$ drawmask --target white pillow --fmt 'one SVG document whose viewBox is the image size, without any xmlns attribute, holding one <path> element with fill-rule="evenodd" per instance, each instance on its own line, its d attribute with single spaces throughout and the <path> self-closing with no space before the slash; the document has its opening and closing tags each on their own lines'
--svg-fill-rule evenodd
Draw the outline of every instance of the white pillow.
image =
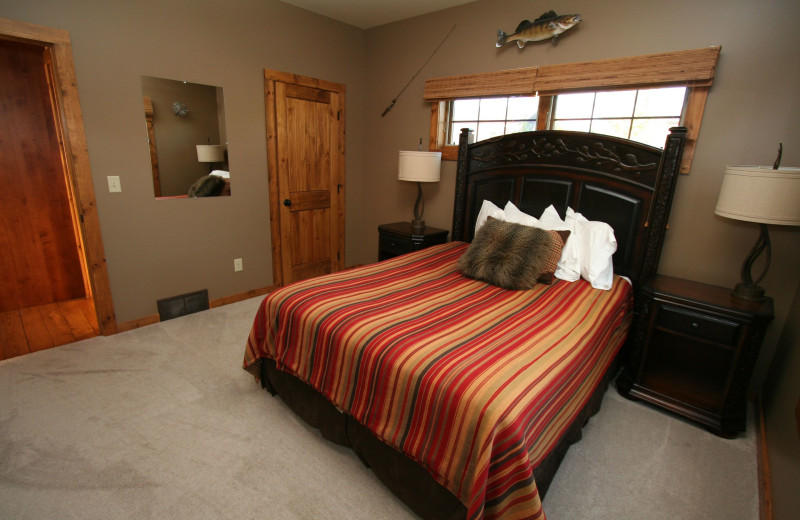
<svg viewBox="0 0 800 520">
<path fill-rule="evenodd" d="M 484 200 L 476 220 L 474 234 L 476 234 L 480 228 L 486 221 L 489 216 L 501 220 L 505 220 L 505 216 L 504 211 L 488 200 Z"/>
<path fill-rule="evenodd" d="M 543 213 L 539 220 L 538 227 L 548 230 L 569 230 L 570 234 L 562 250 L 562 254 L 554 274 L 556 278 L 570 282 L 577 281 L 581 276 L 580 249 L 574 224 L 574 219 L 565 221 L 561 219 L 554 206 L 550 205 Z"/>
<path fill-rule="evenodd" d="M 533 227 L 539 227 L 539 222 L 536 218 L 521 211 L 510 201 L 508 201 L 503 210 L 505 217 L 505 221 Z"/>
<path fill-rule="evenodd" d="M 579 243 L 580 273 L 583 278 L 590 282 L 594 288 L 606 290 L 610 289 L 613 282 L 613 263 L 612 256 L 617 248 L 617 244 L 612 227 L 606 223 L 598 221 L 590 221 L 579 213 L 575 213 L 572 209 L 568 207 L 566 218 L 568 223 L 572 220 L 574 227 L 574 233 Z"/>
</svg>

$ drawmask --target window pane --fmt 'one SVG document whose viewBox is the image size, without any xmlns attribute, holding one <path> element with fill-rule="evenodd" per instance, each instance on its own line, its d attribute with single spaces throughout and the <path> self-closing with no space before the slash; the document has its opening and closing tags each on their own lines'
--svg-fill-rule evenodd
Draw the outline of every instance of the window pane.
<svg viewBox="0 0 800 520">
<path fill-rule="evenodd" d="M 480 122 L 478 125 L 478 129 L 476 137 L 476 141 L 479 141 L 504 134 L 504 128 L 505 124 L 502 122 Z"/>
<path fill-rule="evenodd" d="M 463 99 L 453 101 L 452 120 L 457 121 L 462 121 L 477 120 L 478 117 L 479 99 Z"/>
<path fill-rule="evenodd" d="M 479 121 L 494 120 L 500 120 L 501 121 L 506 119 L 506 111 L 508 98 L 484 98 L 480 100 L 480 112 Z"/>
<path fill-rule="evenodd" d="M 623 91 L 598 92 L 596 97 L 593 118 L 632 117 L 634 106 L 636 99 L 636 90 Z"/>
<path fill-rule="evenodd" d="M 451 129 L 450 134 L 448 140 L 448 145 L 458 145 L 461 131 L 462 128 L 470 128 L 473 133 L 473 138 L 475 134 L 475 130 L 477 126 L 477 122 L 473 121 L 467 122 L 457 122 L 451 124 Z"/>
<path fill-rule="evenodd" d="M 635 114 L 636 117 L 678 116 L 682 113 L 684 99 L 686 87 L 668 87 L 670 88 L 648 89 L 639 91 Z"/>
<path fill-rule="evenodd" d="M 628 139 L 628 137 L 631 125 L 631 119 L 604 119 L 602 120 L 593 120 L 591 126 L 591 132 L 596 133 L 609 135 L 626 139 Z"/>
<path fill-rule="evenodd" d="M 555 119 L 591 118 L 595 94 L 591 92 L 589 93 L 565 94 L 558 95 L 556 99 Z"/>
<path fill-rule="evenodd" d="M 506 123 L 505 135 L 506 134 L 532 131 L 536 130 L 536 120 L 532 121 L 510 121 Z"/>
<path fill-rule="evenodd" d="M 551 127 L 555 130 L 564 130 L 577 131 L 588 132 L 590 128 L 590 120 L 568 120 L 554 121 Z"/>
<path fill-rule="evenodd" d="M 537 116 L 539 99 L 537 95 L 533 97 L 513 97 L 508 99 L 508 112 L 507 119 L 513 120 L 526 119 L 535 120 Z"/>
<path fill-rule="evenodd" d="M 669 128 L 679 125 L 679 118 L 646 119 L 641 119 L 635 120 L 632 126 L 630 139 L 644 143 L 654 147 L 663 148 L 667 136 L 669 132 Z"/>
</svg>

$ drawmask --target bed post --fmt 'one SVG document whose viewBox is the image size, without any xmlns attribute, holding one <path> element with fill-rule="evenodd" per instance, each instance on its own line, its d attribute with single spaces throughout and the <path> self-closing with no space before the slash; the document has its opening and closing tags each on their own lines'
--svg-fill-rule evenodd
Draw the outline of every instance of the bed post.
<svg viewBox="0 0 800 520">
<path fill-rule="evenodd" d="M 648 223 L 649 229 L 645 249 L 644 259 L 636 281 L 645 281 L 656 274 L 667 227 L 669 214 L 674 193 L 687 132 L 687 127 L 672 127 L 667 138 L 659 166 L 653 197 L 649 211 Z"/>
<path fill-rule="evenodd" d="M 469 159 L 468 154 L 469 136 L 470 128 L 463 128 L 460 133 L 457 163 L 457 171 L 455 197 L 453 218 L 452 241 L 461 241 L 465 240 L 465 212 L 466 196 L 465 192 L 466 188 L 466 173 Z"/>
</svg>

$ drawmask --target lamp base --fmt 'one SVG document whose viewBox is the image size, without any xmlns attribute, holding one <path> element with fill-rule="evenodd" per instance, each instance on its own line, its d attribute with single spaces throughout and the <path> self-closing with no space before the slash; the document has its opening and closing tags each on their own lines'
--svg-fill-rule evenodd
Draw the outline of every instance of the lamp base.
<svg viewBox="0 0 800 520">
<path fill-rule="evenodd" d="M 411 228 L 412 234 L 423 234 L 426 228 L 425 220 L 416 219 L 416 218 L 411 221 Z"/>
<path fill-rule="evenodd" d="M 763 288 L 757 285 L 764 277 L 770 264 L 771 256 L 771 247 L 767 224 L 760 223 L 760 236 L 759 237 L 751 252 L 742 265 L 741 272 L 742 282 L 738 283 L 733 292 L 734 299 L 750 302 L 757 302 L 764 301 L 765 297 L 765 292 Z M 753 279 L 751 272 L 755 261 L 764 250 L 766 255 L 763 271 L 758 278 Z"/>
<path fill-rule="evenodd" d="M 740 300 L 751 302 L 760 302 L 765 300 L 765 290 L 761 287 L 753 283 L 746 283 L 742 282 L 737 284 L 733 292 L 733 297 Z"/>
</svg>

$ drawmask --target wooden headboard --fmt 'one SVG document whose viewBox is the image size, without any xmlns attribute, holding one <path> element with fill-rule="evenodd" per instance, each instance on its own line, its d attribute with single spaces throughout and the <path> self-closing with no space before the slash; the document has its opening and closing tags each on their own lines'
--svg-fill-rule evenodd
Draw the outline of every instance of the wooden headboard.
<svg viewBox="0 0 800 520">
<path fill-rule="evenodd" d="M 629 277 L 633 281 L 644 280 L 656 274 L 687 130 L 682 127 L 672 128 L 663 150 L 627 140 L 599 134 L 561 131 L 542 131 L 511 134 L 469 144 L 467 128 L 460 134 L 452 240 L 472 241 L 475 221 L 484 199 L 502 208 L 510 200 L 522 211 L 537 217 L 552 203 L 563 218 L 568 206 L 591 220 L 599 220 L 611 224 L 619 247 L 613 258 L 615 273 Z"/>
</svg>

